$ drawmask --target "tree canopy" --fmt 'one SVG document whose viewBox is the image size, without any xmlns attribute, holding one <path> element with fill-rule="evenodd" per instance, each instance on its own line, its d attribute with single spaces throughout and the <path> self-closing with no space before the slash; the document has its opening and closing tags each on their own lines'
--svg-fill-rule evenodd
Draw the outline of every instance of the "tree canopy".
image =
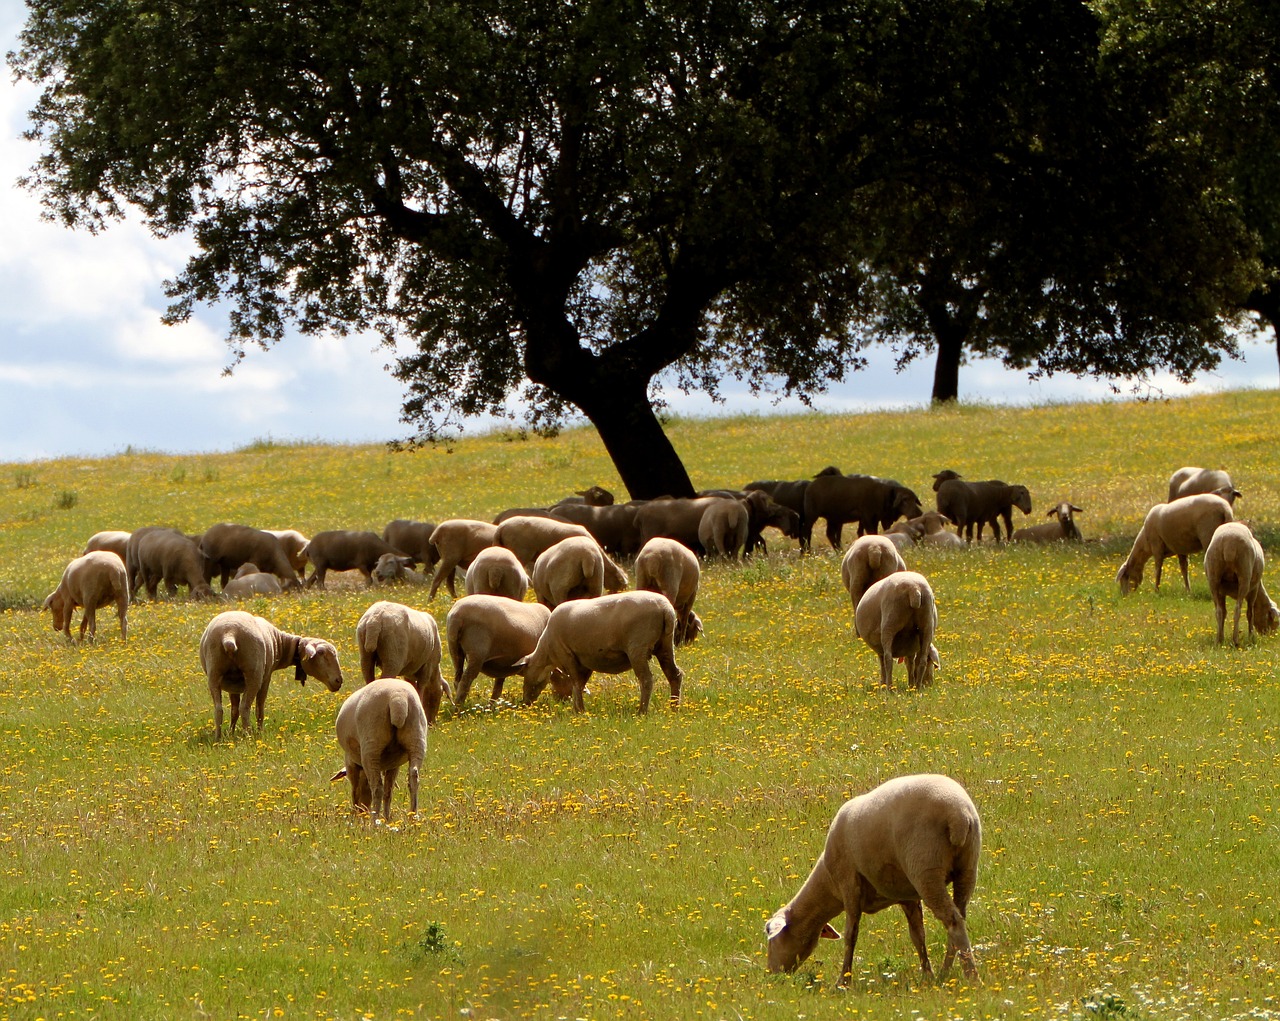
<svg viewBox="0 0 1280 1021">
<path fill-rule="evenodd" d="M 395 369 L 406 388 L 405 415 L 428 435 L 458 416 L 506 412 L 516 400 L 534 427 L 552 427 L 573 407 L 593 422 L 632 496 L 691 493 L 691 481 L 661 427 L 650 398 L 659 373 L 713 393 L 726 375 L 805 396 L 859 366 L 862 347 L 876 337 L 920 346 L 921 324 L 968 322 L 960 342 L 1023 366 L 1117 374 L 1162 364 L 1190 374 L 1227 347 L 1218 316 L 1226 299 L 1256 282 L 1250 241 L 1213 175 L 1155 131 L 1159 85 L 1128 99 L 1134 62 L 1107 63 L 1105 11 L 1071 0 L 1032 4 L 1009 0 L 583 0 L 360 0 L 27 0 L 31 11 L 13 67 L 43 87 L 32 121 L 44 153 L 29 182 L 67 224 L 95 227 L 134 206 L 159 236 L 189 231 L 197 250 L 171 288 L 170 319 L 189 317 L 197 303 L 228 301 L 232 349 L 278 341 L 287 331 L 371 331 L 412 344 Z"/>
</svg>

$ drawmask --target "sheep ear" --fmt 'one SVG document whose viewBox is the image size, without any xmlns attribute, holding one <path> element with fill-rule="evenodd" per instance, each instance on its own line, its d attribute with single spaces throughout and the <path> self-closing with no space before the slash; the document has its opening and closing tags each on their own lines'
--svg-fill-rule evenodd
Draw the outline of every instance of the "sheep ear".
<svg viewBox="0 0 1280 1021">
<path fill-rule="evenodd" d="M 53 602 L 56 591 L 47 596 L 42 605 L 42 610 L 49 609 Z"/>
<path fill-rule="evenodd" d="M 295 665 L 295 679 L 305 686 L 306 677 L 307 675 L 303 667 L 302 662 L 304 658 L 311 658 L 315 653 L 314 643 L 308 642 L 299 642 L 297 658 Z"/>
<path fill-rule="evenodd" d="M 824 926 L 820 934 L 820 938 L 825 939 L 831 939 L 838 940 L 842 938 L 840 933 L 828 922 Z"/>
<path fill-rule="evenodd" d="M 786 927 L 786 919 L 783 913 L 779 912 L 766 921 L 765 930 L 767 939 L 772 939 L 779 935 Z"/>
<path fill-rule="evenodd" d="M 1083 513 L 1084 509 L 1073 504 L 1069 504 L 1070 509 L 1074 513 Z"/>
<path fill-rule="evenodd" d="M 513 663 L 511 667 L 514 672 L 522 676 L 524 675 L 530 660 L 530 656 L 526 655 Z"/>
<path fill-rule="evenodd" d="M 335 782 L 347 777 L 347 771 L 346 767 L 344 767 L 331 777 L 330 782 Z"/>
</svg>

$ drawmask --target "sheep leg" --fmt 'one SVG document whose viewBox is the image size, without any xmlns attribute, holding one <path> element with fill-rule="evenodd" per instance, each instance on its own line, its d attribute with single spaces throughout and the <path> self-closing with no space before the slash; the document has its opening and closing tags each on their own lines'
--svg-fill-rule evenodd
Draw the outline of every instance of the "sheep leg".
<svg viewBox="0 0 1280 1021">
<path fill-rule="evenodd" d="M 383 801 L 381 813 L 384 820 L 389 820 L 390 816 L 390 807 L 395 781 L 397 777 L 399 768 L 398 766 L 392 766 L 387 769 L 383 775 Z"/>
<path fill-rule="evenodd" d="M 383 811 L 384 789 L 384 781 L 382 771 L 376 767 L 365 770 L 366 776 L 370 790 L 370 814 L 376 820 Z M 376 752 L 374 761 L 376 762 Z"/>
<path fill-rule="evenodd" d="M 116 599 L 117 607 L 117 613 L 120 625 L 122 641 L 127 641 L 127 613 L 129 601 L 127 594 L 122 594 Z"/>
<path fill-rule="evenodd" d="M 892 689 L 893 684 L 892 675 L 894 659 L 892 652 L 892 636 L 889 636 L 882 646 L 880 657 L 880 677 L 882 685 L 887 688 Z"/>
<path fill-rule="evenodd" d="M 684 671 L 675 663 L 673 649 L 662 642 L 655 651 L 658 662 L 669 685 L 670 693 L 670 708 L 677 708 L 680 702 Z"/>
<path fill-rule="evenodd" d="M 1217 630 L 1217 644 L 1221 645 L 1224 641 L 1224 633 L 1226 610 L 1226 600 L 1225 595 L 1215 594 L 1213 598 Z"/>
<path fill-rule="evenodd" d="M 901 902 L 902 909 L 906 917 L 910 939 L 917 953 L 923 976 L 930 978 L 934 976 L 928 953 L 924 927 L 922 907 L 920 901 Z"/>
<path fill-rule="evenodd" d="M 948 935 L 946 952 L 942 968 L 944 974 L 949 970 L 958 952 L 966 977 L 976 978 L 977 974 L 964 916 L 947 892 L 944 879 L 931 877 L 928 882 L 917 884 L 925 904 L 946 928 Z"/>
<path fill-rule="evenodd" d="M 834 520 L 828 518 L 826 530 L 826 535 L 832 548 L 838 551 L 841 549 L 841 534 L 844 522 L 838 519 Z"/>
<path fill-rule="evenodd" d="M 843 934 L 844 954 L 837 985 L 843 987 L 848 985 L 851 978 L 853 958 L 859 933 L 860 921 L 862 912 L 860 882 L 855 878 L 853 889 L 846 888 L 841 890 L 846 913 L 845 930 Z"/>
<path fill-rule="evenodd" d="M 409 766 L 407 783 L 410 800 L 410 811 L 415 814 L 418 810 L 420 771 L 420 765 L 416 763 L 411 762 Z"/>
<path fill-rule="evenodd" d="M 1185 591 L 1189 594 L 1190 590 L 1188 575 L 1188 556 L 1185 554 L 1179 554 L 1177 557 Z"/>
<path fill-rule="evenodd" d="M 572 697 L 574 710 L 580 713 L 585 712 L 584 691 L 591 675 L 592 671 L 579 668 L 572 679 Z M 652 679 L 650 679 L 650 688 L 652 685 Z"/>
<path fill-rule="evenodd" d="M 440 586 L 447 576 L 451 593 L 453 586 L 453 570 L 457 563 L 447 558 L 442 558 L 438 565 L 432 581 L 427 601 L 433 600 Z"/>
<path fill-rule="evenodd" d="M 241 694 L 233 691 L 228 693 L 230 701 L 230 736 L 234 739 L 237 723 L 241 715 L 240 712 Z M 245 725 L 247 729 L 247 721 Z"/>
<path fill-rule="evenodd" d="M 221 741 L 222 737 L 223 718 L 224 713 L 221 689 L 214 683 L 210 683 L 210 690 L 214 708 L 215 730 L 215 741 Z"/>
<path fill-rule="evenodd" d="M 1237 597 L 1235 601 L 1233 628 L 1233 646 L 1239 647 L 1238 635 L 1242 604 L 1244 601 L 1243 597 Z M 1252 632 L 1251 622 L 1249 622 L 1249 633 Z"/>
<path fill-rule="evenodd" d="M 80 640 L 83 644 L 87 628 L 90 641 L 96 641 L 96 610 L 90 606 L 86 604 L 79 631 Z"/>
</svg>

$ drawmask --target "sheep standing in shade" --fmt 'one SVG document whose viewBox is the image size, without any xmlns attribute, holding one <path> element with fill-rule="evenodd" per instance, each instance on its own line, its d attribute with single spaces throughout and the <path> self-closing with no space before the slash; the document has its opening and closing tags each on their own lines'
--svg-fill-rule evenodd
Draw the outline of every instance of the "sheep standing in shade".
<svg viewBox="0 0 1280 1021">
<path fill-rule="evenodd" d="M 376 670 L 384 677 L 401 677 L 414 684 L 425 710 L 428 724 L 434 725 L 446 687 L 441 670 L 442 648 L 437 624 L 430 614 L 396 603 L 383 600 L 373 603 L 359 619 L 356 631 L 363 681 L 367 684 L 373 682 Z"/>
<path fill-rule="evenodd" d="M 906 565 L 893 542 L 886 537 L 879 535 L 866 535 L 857 538 L 844 555 L 841 567 L 842 581 L 849 594 L 855 615 L 859 601 L 872 584 L 894 573 L 906 570 Z"/>
<path fill-rule="evenodd" d="M 933 670 L 939 663 L 937 650 L 932 644 L 937 625 L 937 613 L 933 592 L 927 580 L 919 573 L 905 570 L 893 573 L 871 585 L 859 600 L 855 612 L 855 631 L 879 657 L 881 683 L 891 688 L 894 658 L 906 658 L 909 686 L 918 688 L 932 683 Z"/>
<path fill-rule="evenodd" d="M 55 590 L 45 600 L 41 608 L 51 610 L 54 631 L 63 631 L 70 641 L 72 620 L 76 607 L 84 607 L 84 612 L 78 631 L 82 643 L 87 629 L 91 641 L 96 640 L 96 611 L 115 603 L 123 641 L 127 639 L 127 613 L 130 600 L 126 568 L 122 559 L 114 552 L 99 549 L 74 559 L 67 565 Z"/>
<path fill-rule="evenodd" d="M 1227 596 L 1236 599 L 1232 640 L 1233 646 L 1239 646 L 1238 634 L 1242 603 L 1247 605 L 1247 629 L 1250 636 L 1256 630 L 1261 634 L 1272 633 L 1280 623 L 1280 611 L 1268 595 L 1262 583 L 1262 574 L 1265 562 L 1263 549 L 1247 526 L 1240 522 L 1227 522 L 1216 529 L 1206 549 L 1204 567 L 1216 616 L 1218 644 L 1223 644 Z"/>
<path fill-rule="evenodd" d="M 1218 526 L 1234 520 L 1231 505 L 1223 498 L 1215 494 L 1197 494 L 1154 506 L 1148 512 L 1128 557 L 1119 570 L 1117 579 L 1122 595 L 1127 595 L 1141 584 L 1145 564 L 1150 559 L 1155 558 L 1154 588 L 1158 591 L 1162 574 L 1163 561 L 1170 555 L 1176 556 L 1186 591 L 1190 592 L 1187 555 L 1207 548 Z"/>
<path fill-rule="evenodd" d="M 428 724 L 421 702 L 413 685 L 399 678 L 382 678 L 374 681 L 352 694 L 340 708 L 336 722 L 337 739 L 345 757 L 345 767 L 332 778 L 334 782 L 346 776 L 350 783 L 353 806 L 369 812 L 374 820 L 389 818 L 392 790 L 400 767 L 407 764 L 410 811 L 416 813 L 418 809 L 420 774 L 427 746 Z"/>
<path fill-rule="evenodd" d="M 975 889 L 981 844 L 981 826 L 976 807 L 960 783 L 940 774 L 922 774 L 895 778 L 843 804 L 830 825 L 823 851 L 799 892 L 766 923 L 768 970 L 792 972 L 811 955 L 820 938 L 841 938 L 829 921 L 843 911 L 846 915 L 840 985 L 848 984 L 862 915 L 874 913 L 895 904 L 902 907 L 924 976 L 933 976 L 925 938 L 922 903 L 945 925 L 948 937 L 942 972 L 947 972 L 958 954 L 966 977 L 978 978 L 965 919 L 967 906 Z"/>
</svg>

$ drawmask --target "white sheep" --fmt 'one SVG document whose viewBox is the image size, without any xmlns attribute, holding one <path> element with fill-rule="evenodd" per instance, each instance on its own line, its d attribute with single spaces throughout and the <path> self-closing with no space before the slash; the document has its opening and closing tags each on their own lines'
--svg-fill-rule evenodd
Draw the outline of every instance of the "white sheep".
<svg viewBox="0 0 1280 1021">
<path fill-rule="evenodd" d="M 1042 543 L 1062 541 L 1080 542 L 1083 538 L 1073 519 L 1073 513 L 1083 513 L 1083 509 L 1068 501 L 1062 501 L 1048 511 L 1046 516 L 1054 520 L 1038 525 L 1021 527 L 1015 530 L 1011 538 L 1015 541 Z"/>
<path fill-rule="evenodd" d="M 892 688 L 892 671 L 895 658 L 906 658 L 909 686 L 916 688 L 931 684 L 933 671 L 939 661 L 933 641 L 937 625 L 937 611 L 933 592 L 928 582 L 921 574 L 911 571 L 898 571 L 872 584 L 859 600 L 855 613 L 855 631 L 879 657 L 881 683 Z"/>
<path fill-rule="evenodd" d="M 734 498 L 719 498 L 710 503 L 703 512 L 698 525 L 697 536 L 707 556 L 721 556 L 738 559 L 746 543 L 749 527 L 749 513 L 744 501 Z"/>
<path fill-rule="evenodd" d="M 946 531 L 937 531 L 924 534 L 919 541 L 921 545 L 945 549 L 967 549 L 968 543 L 957 533 Z"/>
<path fill-rule="evenodd" d="M 517 664 L 524 672 L 524 702 L 531 705 L 549 681 L 558 697 L 572 696 L 574 709 L 584 711 L 583 692 L 593 671 L 615 674 L 631 669 L 635 673 L 640 687 L 639 712 L 647 712 L 654 682 L 648 661 L 656 656 L 670 687 L 670 707 L 678 707 L 684 673 L 674 660 L 675 610 L 666 597 L 654 592 L 638 591 L 610 594 L 588 600 L 571 600 L 554 608 L 533 652 Z"/>
<path fill-rule="evenodd" d="M 266 529 L 277 538 L 284 549 L 289 563 L 302 580 L 308 561 L 306 550 L 309 540 L 307 536 L 295 529 Z"/>
<path fill-rule="evenodd" d="M 412 557 L 391 553 L 384 553 L 378 559 L 371 572 L 373 581 L 378 584 L 395 584 L 418 585 L 424 584 L 426 580 L 423 574 L 413 569 L 411 565 L 415 562 Z"/>
<path fill-rule="evenodd" d="M 551 609 L 569 600 L 595 598 L 604 593 L 604 564 L 605 554 L 593 537 L 576 535 L 565 538 L 554 544 L 539 555 L 533 566 L 532 586 L 539 603 Z"/>
<path fill-rule="evenodd" d="M 96 639 L 96 611 L 115 603 L 122 639 L 127 641 L 127 612 L 130 600 L 127 573 L 123 559 L 113 552 L 98 549 L 72 560 L 65 568 L 58 585 L 44 600 L 41 608 L 51 610 L 54 631 L 63 631 L 70 641 L 72 620 L 76 607 L 84 607 L 84 612 L 78 631 L 82 643 L 87 629 L 91 641 Z"/>
<path fill-rule="evenodd" d="M 502 596 L 478 594 L 465 596 L 454 603 L 447 615 L 445 629 L 449 655 L 454 667 L 453 704 L 460 708 L 464 706 L 474 680 L 481 672 L 494 679 L 490 700 L 496 702 L 501 695 L 505 679 L 521 670 L 516 664 L 533 652 L 551 614 L 549 607 L 538 603 L 517 602 Z"/>
<path fill-rule="evenodd" d="M 1230 476 L 1226 471 L 1218 469 L 1204 469 L 1199 467 L 1189 466 L 1181 468 L 1174 472 L 1169 481 L 1168 502 L 1191 495 L 1212 493 L 1221 496 L 1234 506 L 1235 499 L 1242 495 L 1235 489 Z"/>
<path fill-rule="evenodd" d="M 231 732 L 234 737 L 237 717 L 248 732 L 250 705 L 256 703 L 257 729 L 261 731 L 266 697 L 273 671 L 291 666 L 295 667 L 295 678 L 304 684 L 307 675 L 318 679 L 332 692 L 341 689 L 342 677 L 335 646 L 325 640 L 294 635 L 280 630 L 264 618 L 240 610 L 229 610 L 216 615 L 205 628 L 199 646 L 200 664 L 206 675 L 214 708 L 216 740 L 221 740 L 223 716 L 222 691 L 228 692 L 231 704 Z"/>
<path fill-rule="evenodd" d="M 518 601 L 523 601 L 530 586 L 530 579 L 519 559 L 511 550 L 501 546 L 493 546 L 480 551 L 467 569 L 465 580 L 465 590 L 468 595 L 479 594 L 497 595 Z"/>
<path fill-rule="evenodd" d="M 430 544 L 440 553 L 429 593 L 428 600 L 432 600 L 441 584 L 446 583 L 451 597 L 456 597 L 454 574 L 456 568 L 466 568 L 481 550 L 496 544 L 497 526 L 487 522 L 473 519 L 449 519 L 439 523 L 431 534 Z"/>
<path fill-rule="evenodd" d="M 105 551 L 114 553 L 119 556 L 122 562 L 125 560 L 127 543 L 131 533 L 127 531 L 115 530 L 99 531 L 91 536 L 83 550 L 83 554 L 98 551 Z"/>
<path fill-rule="evenodd" d="M 515 515 L 504 520 L 497 527 L 495 543 L 512 551 L 527 571 L 531 571 L 540 554 L 565 538 L 576 536 L 592 538 L 590 531 L 581 525 L 547 516 Z"/>
<path fill-rule="evenodd" d="M 401 678 L 382 678 L 372 682 L 352 694 L 341 706 L 336 721 L 337 738 L 345 759 L 345 767 L 331 779 L 335 781 L 345 776 L 350 782 L 353 806 L 369 812 L 374 819 L 389 818 L 392 793 L 399 768 L 407 763 L 410 811 L 416 813 L 418 809 L 420 774 L 427 746 L 428 723 L 415 687 Z"/>
<path fill-rule="evenodd" d="M 1216 616 L 1218 645 L 1223 643 L 1227 596 L 1236 599 L 1232 640 L 1234 647 L 1239 645 L 1238 635 L 1242 603 L 1247 605 L 1247 630 L 1250 635 L 1256 629 L 1261 635 L 1270 633 L 1280 626 L 1280 611 L 1268 595 L 1262 582 L 1265 555 L 1261 546 L 1246 525 L 1240 522 L 1227 522 L 1216 529 L 1205 552 L 1204 567 Z"/>
<path fill-rule="evenodd" d="M 635 558 L 636 589 L 661 593 L 672 603 L 677 615 L 676 645 L 692 643 L 703 630 L 702 622 L 693 609 L 700 583 L 700 569 L 697 557 L 688 547 L 673 538 L 655 537 L 647 541 Z"/>
<path fill-rule="evenodd" d="M 358 621 L 356 634 L 360 657 L 361 673 L 365 684 L 371 683 L 379 669 L 382 677 L 402 677 L 415 685 L 425 710 L 428 723 L 434 725 L 446 687 L 441 670 L 442 651 L 438 627 L 432 615 L 398 603 L 381 600 L 370 605 Z"/>
<path fill-rule="evenodd" d="M 1140 586 L 1146 561 L 1155 558 L 1154 589 L 1159 590 L 1164 558 L 1176 555 L 1186 591 L 1190 592 L 1187 557 L 1191 553 L 1205 549 L 1219 526 L 1233 520 L 1232 506 L 1222 497 L 1215 494 L 1197 494 L 1154 506 L 1148 512 L 1128 557 L 1119 570 L 1116 578 L 1123 596 Z"/>
<path fill-rule="evenodd" d="M 975 806 L 961 784 L 941 774 L 921 774 L 894 778 L 842 805 L 829 827 L 823 851 L 798 893 L 766 922 L 768 970 L 792 972 L 812 954 L 820 938 L 841 939 L 829 920 L 845 912 L 844 954 L 839 983 L 844 986 L 850 979 L 861 917 L 897 904 L 903 909 L 924 976 L 933 976 L 925 936 L 922 903 L 947 927 L 947 943 L 942 972 L 948 971 L 958 953 L 966 977 L 978 978 L 965 919 L 969 901 L 975 889 L 981 845 L 981 823 Z"/>
<path fill-rule="evenodd" d="M 859 602 L 865 592 L 873 583 L 896 572 L 907 570 L 906 565 L 893 542 L 885 536 L 872 534 L 859 537 L 850 546 L 842 559 L 841 574 L 844 586 L 849 595 L 855 614 Z"/>
<path fill-rule="evenodd" d="M 255 571 L 246 571 L 242 570 L 222 588 L 223 597 L 241 599 L 259 595 L 276 595 L 282 593 L 283 587 L 276 575 Z M 244 567 L 254 567 L 251 563 Z"/>
</svg>

